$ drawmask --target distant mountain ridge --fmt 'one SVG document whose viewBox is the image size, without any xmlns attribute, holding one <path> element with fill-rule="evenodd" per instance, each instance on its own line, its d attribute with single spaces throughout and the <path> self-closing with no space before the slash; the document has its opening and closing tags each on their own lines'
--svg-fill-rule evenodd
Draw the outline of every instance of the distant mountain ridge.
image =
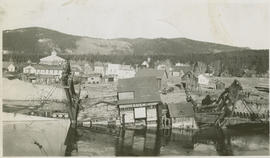
<svg viewBox="0 0 270 158">
<path fill-rule="evenodd" d="M 5 52 L 18 53 L 23 53 L 30 54 L 37 53 L 41 55 L 49 54 L 53 49 L 62 54 L 89 54 L 112 55 L 112 54 L 119 55 L 123 54 L 126 55 L 179 55 L 189 53 L 199 54 L 214 53 L 226 52 L 242 50 L 250 48 L 245 48 L 213 43 L 193 40 L 185 38 L 159 38 L 151 39 L 141 38 L 131 39 L 127 38 L 105 39 L 95 38 L 83 36 L 79 36 L 67 34 L 52 30 L 39 27 L 31 27 L 27 28 L 23 28 L 11 30 L 7 30 L 3 31 L 3 49 Z"/>
</svg>

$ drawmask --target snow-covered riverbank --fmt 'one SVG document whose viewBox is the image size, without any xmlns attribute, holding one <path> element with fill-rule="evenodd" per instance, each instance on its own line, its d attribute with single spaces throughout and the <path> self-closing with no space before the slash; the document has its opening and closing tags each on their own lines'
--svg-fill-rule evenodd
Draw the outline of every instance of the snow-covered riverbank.
<svg viewBox="0 0 270 158">
<path fill-rule="evenodd" d="M 35 116 L 25 115 L 17 113 L 18 114 L 12 113 L 10 113 L 2 112 L 2 120 L 6 122 L 10 122 L 8 121 L 14 122 L 29 121 L 49 121 L 58 120 L 60 119 L 50 118 Z"/>
<path fill-rule="evenodd" d="M 10 80 L 6 78 L 3 78 L 3 99 L 10 100 L 40 100 L 45 99 L 61 101 L 66 100 L 65 92 L 64 92 L 63 88 L 59 88 L 47 85 L 38 85 L 27 82 L 22 81 L 17 79 L 13 80 Z"/>
</svg>

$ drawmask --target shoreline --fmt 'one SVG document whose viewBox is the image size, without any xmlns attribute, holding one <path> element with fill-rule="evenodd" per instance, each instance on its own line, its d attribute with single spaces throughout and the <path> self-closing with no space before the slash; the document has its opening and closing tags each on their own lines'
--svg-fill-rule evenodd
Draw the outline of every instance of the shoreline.
<svg viewBox="0 0 270 158">
<path fill-rule="evenodd" d="M 17 122 L 34 121 L 65 121 L 63 120 L 68 121 L 67 119 L 62 119 L 50 118 L 44 117 L 34 116 L 21 114 L 17 113 L 18 114 L 12 113 L 2 112 L 2 122 Z"/>
</svg>

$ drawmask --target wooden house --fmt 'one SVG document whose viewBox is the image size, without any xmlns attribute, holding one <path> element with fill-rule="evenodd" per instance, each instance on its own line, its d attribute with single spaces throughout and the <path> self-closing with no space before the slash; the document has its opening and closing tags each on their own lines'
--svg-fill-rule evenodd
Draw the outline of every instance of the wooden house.
<svg viewBox="0 0 270 158">
<path fill-rule="evenodd" d="M 155 77 L 157 81 L 158 89 L 161 90 L 167 87 L 168 75 L 166 70 L 162 70 L 150 69 L 142 69 L 138 71 L 135 75 L 135 77 Z"/>
<path fill-rule="evenodd" d="M 105 64 L 104 64 L 100 62 L 96 62 L 94 65 L 94 73 L 97 73 L 102 75 L 102 77 L 105 76 L 106 72 L 106 68 Z"/>
<path fill-rule="evenodd" d="M 116 81 L 115 76 L 113 75 L 105 75 L 103 78 L 105 83 L 112 83 Z"/>
<path fill-rule="evenodd" d="M 33 65 L 29 65 L 23 68 L 23 72 L 25 75 L 29 75 L 30 74 L 35 75 L 36 81 L 39 83 L 45 83 L 47 84 L 52 83 L 59 82 L 62 75 L 63 70 L 63 66 L 59 65 L 53 65 L 35 64 L 31 64 Z"/>
<path fill-rule="evenodd" d="M 4 73 L 6 71 L 11 72 L 15 72 L 16 67 L 15 66 L 13 62 L 3 62 L 3 66 L 2 64 L 3 68 L 2 66 Z"/>
<path fill-rule="evenodd" d="M 135 75 L 136 73 L 134 68 L 130 65 L 120 65 L 120 67 L 117 74 L 117 78 L 120 79 L 130 78 L 135 77 Z"/>
<path fill-rule="evenodd" d="M 198 76 L 198 84 L 201 85 L 208 86 L 210 84 L 210 80 L 209 79 L 206 75 L 201 74 L 199 75 Z"/>
<path fill-rule="evenodd" d="M 30 65 L 27 66 L 23 68 L 23 73 L 26 74 L 35 74 L 36 72 L 36 68 L 34 66 Z"/>
<path fill-rule="evenodd" d="M 172 128 L 190 129 L 197 129 L 196 123 L 194 119 L 194 112 L 192 107 L 189 103 L 183 102 L 181 103 L 169 103 L 168 106 L 170 116 L 172 124 Z"/>
<path fill-rule="evenodd" d="M 160 106 L 161 104 L 161 99 L 159 94 L 159 90 L 157 85 L 157 81 L 155 77 L 134 77 L 136 78 L 122 79 L 118 80 L 117 93 L 117 97 L 118 99 L 117 104 L 119 111 L 119 116 L 121 120 L 122 125 L 129 126 L 143 125 L 144 126 L 157 126 L 159 122 L 161 114 Z"/>
<path fill-rule="evenodd" d="M 187 88 L 193 91 L 198 89 L 199 85 L 198 82 L 198 78 L 192 71 L 188 71 L 188 72 L 184 74 L 181 78 L 181 81 L 186 87 Z"/>
</svg>

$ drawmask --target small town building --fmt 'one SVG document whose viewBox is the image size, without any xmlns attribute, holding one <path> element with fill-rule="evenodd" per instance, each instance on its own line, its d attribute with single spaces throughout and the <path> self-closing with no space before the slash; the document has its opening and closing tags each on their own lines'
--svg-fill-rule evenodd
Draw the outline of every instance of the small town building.
<svg viewBox="0 0 270 158">
<path fill-rule="evenodd" d="M 8 71 L 11 72 L 15 72 L 15 66 L 12 64 L 11 63 L 8 67 Z"/>
<path fill-rule="evenodd" d="M 157 82 L 159 90 L 163 89 L 167 87 L 168 75 L 166 70 L 162 70 L 150 69 L 141 69 L 136 73 L 135 77 L 155 77 L 157 80 Z"/>
<path fill-rule="evenodd" d="M 106 75 L 112 75 L 117 76 L 121 66 L 120 64 L 113 64 L 109 63 L 107 67 Z"/>
<path fill-rule="evenodd" d="M 47 65 L 35 64 L 31 64 L 33 65 L 29 65 L 23 68 L 23 73 L 28 76 L 29 76 L 29 74 L 35 75 L 35 82 L 42 83 L 50 84 L 51 83 L 59 82 L 62 75 L 63 69 L 63 67 L 59 65 Z M 32 77 L 33 79 L 33 76 Z"/>
<path fill-rule="evenodd" d="M 136 73 L 134 68 L 130 65 L 113 64 L 109 63 L 107 68 L 106 75 L 109 76 L 114 76 L 114 80 L 129 78 L 131 78 L 135 76 L 135 72 Z"/>
<path fill-rule="evenodd" d="M 79 67 L 77 66 L 71 66 L 71 70 L 73 74 L 74 72 L 74 76 L 80 76 L 80 74 L 82 71 L 83 70 Z"/>
<path fill-rule="evenodd" d="M 83 67 L 83 73 L 86 74 L 90 74 L 94 73 L 94 70 L 89 63 L 85 63 Z"/>
<path fill-rule="evenodd" d="M 148 61 L 143 61 L 141 65 L 142 68 L 149 68 L 149 66 L 150 66 Z"/>
<path fill-rule="evenodd" d="M 2 64 L 3 68 L 3 70 L 6 71 L 11 72 L 15 72 L 16 67 L 15 66 L 13 62 L 3 62 L 3 66 Z"/>
<path fill-rule="evenodd" d="M 195 121 L 194 117 L 194 113 L 192 105 L 188 104 L 190 103 L 183 102 L 181 103 L 169 103 L 168 105 L 169 113 L 171 120 L 172 124 L 172 128 L 189 129 L 196 129 L 198 128 Z"/>
<path fill-rule="evenodd" d="M 103 78 L 105 83 L 111 83 L 116 81 L 115 78 L 115 76 L 111 75 L 105 75 Z"/>
<path fill-rule="evenodd" d="M 194 90 L 198 90 L 199 85 L 198 82 L 198 78 L 192 71 L 188 71 L 188 72 L 184 74 L 181 78 L 181 81 L 184 86 L 188 89 L 194 91 Z"/>
<path fill-rule="evenodd" d="M 187 74 L 187 72 L 192 70 L 192 67 L 188 65 L 183 65 L 185 66 L 176 66 L 172 68 L 172 73 L 171 71 L 172 75 L 172 76 L 177 77 L 182 77 L 186 72 Z"/>
<path fill-rule="evenodd" d="M 63 66 L 50 65 L 46 65 L 36 64 L 37 65 L 32 65 L 36 70 L 36 75 L 49 75 L 61 77 L 62 75 L 63 70 Z"/>
<path fill-rule="evenodd" d="M 202 74 L 201 74 L 199 75 L 198 76 L 198 83 L 201 85 L 205 85 L 205 86 L 209 85 L 209 80 L 210 82 L 209 78 Z"/>
<path fill-rule="evenodd" d="M 215 87 L 216 85 L 215 89 L 225 89 L 225 83 L 219 80 L 218 79 L 215 83 Z"/>
<path fill-rule="evenodd" d="M 106 72 L 106 67 L 103 63 L 99 62 L 96 62 L 94 65 L 94 73 L 97 73 L 102 75 L 102 77 L 105 76 Z"/>
<path fill-rule="evenodd" d="M 118 80 L 117 93 L 117 97 L 118 99 L 117 104 L 119 111 L 119 115 L 122 125 L 129 126 L 143 125 L 150 126 L 157 126 L 159 122 L 161 115 L 161 99 L 159 94 L 159 90 L 157 85 L 157 81 L 155 77 L 134 77 L 136 78 L 122 79 Z"/>
<path fill-rule="evenodd" d="M 57 52 L 56 51 L 52 51 L 50 56 L 45 57 L 40 59 L 40 64 L 51 65 L 61 65 L 65 63 L 65 59 L 61 58 L 62 57 L 57 56 Z"/>
<path fill-rule="evenodd" d="M 120 69 L 118 70 L 117 77 L 118 79 L 122 79 L 135 77 L 135 75 L 136 73 L 134 68 L 130 65 L 120 65 Z"/>
<path fill-rule="evenodd" d="M 58 65 L 42 65 L 38 64 L 36 65 L 32 65 L 34 66 L 36 70 L 36 74 L 37 80 L 36 82 L 40 83 L 44 83 L 49 84 L 59 82 L 62 76 L 63 68 L 62 66 Z"/>
<path fill-rule="evenodd" d="M 36 68 L 34 66 L 30 65 L 27 66 L 23 68 L 23 73 L 26 74 L 36 74 Z"/>
</svg>

